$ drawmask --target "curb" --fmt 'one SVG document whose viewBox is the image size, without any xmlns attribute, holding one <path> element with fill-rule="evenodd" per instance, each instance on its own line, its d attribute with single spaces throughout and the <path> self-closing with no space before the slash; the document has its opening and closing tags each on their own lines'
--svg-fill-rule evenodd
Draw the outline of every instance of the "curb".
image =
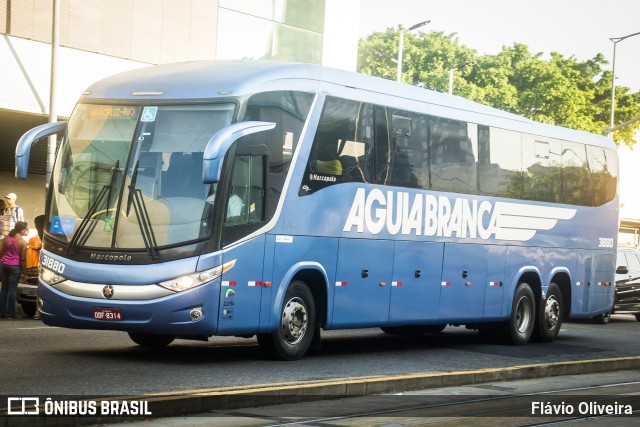
<svg viewBox="0 0 640 427">
<path fill-rule="evenodd" d="M 171 395 L 146 395 L 136 397 L 149 401 L 149 405 L 154 415 L 166 416 L 205 412 L 212 410 L 223 410 L 341 398 L 437 388 L 526 379 L 640 369 L 640 356 L 616 358 L 513 366 L 509 367 L 433 373 L 418 373 L 401 375 L 347 378 L 319 381 L 298 382 L 198 390 L 188 391 Z"/>
<path fill-rule="evenodd" d="M 179 416 L 202 413 L 214 410 L 225 410 L 343 398 L 437 388 L 526 379 L 640 369 L 640 356 L 563 362 L 544 364 L 519 365 L 508 367 L 446 372 L 421 373 L 387 376 L 360 377 L 238 386 L 125 396 L 98 397 L 94 401 L 148 402 L 148 408 L 152 414 L 152 418 Z M 127 421 L 141 421 L 150 417 L 114 416 L 41 416 L 37 417 L 5 417 L 0 426 L 25 426 L 36 425 L 46 427 L 67 426 L 71 424 L 78 426 L 113 423 Z M 6 415 L 6 407 L 0 411 Z"/>
</svg>

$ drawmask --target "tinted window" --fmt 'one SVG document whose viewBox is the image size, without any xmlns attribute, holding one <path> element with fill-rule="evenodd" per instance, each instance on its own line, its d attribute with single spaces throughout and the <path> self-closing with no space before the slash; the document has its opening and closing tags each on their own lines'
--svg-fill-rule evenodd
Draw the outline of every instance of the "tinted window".
<svg viewBox="0 0 640 427">
<path fill-rule="evenodd" d="M 522 171 L 521 134 L 517 132 L 479 126 L 479 189 L 481 193 L 491 195 L 510 198 L 522 198 Z"/>
<path fill-rule="evenodd" d="M 328 97 L 325 103 L 299 194 L 304 195 L 333 184 L 344 182 L 361 182 L 471 194 L 482 194 L 508 198 L 597 207 L 614 199 L 617 188 L 618 164 L 615 150 L 587 146 L 579 143 L 538 136 L 449 119 L 428 116 L 412 112 L 347 100 Z"/>
<path fill-rule="evenodd" d="M 465 122 L 437 118 L 430 121 L 430 132 L 431 188 L 437 190 L 473 194 L 477 192 L 477 131 L 474 125 L 469 125 Z M 468 130 L 472 126 L 472 131 Z"/>
<path fill-rule="evenodd" d="M 592 205 L 591 186 L 591 177 L 587 161 L 586 148 L 584 145 L 572 142 L 562 141 L 562 187 L 563 195 L 562 200 L 564 203 L 577 205 L 588 206 Z"/>
<path fill-rule="evenodd" d="M 374 182 L 373 171 L 374 161 L 386 171 L 388 161 L 384 159 L 383 154 L 389 150 L 388 130 L 381 122 L 385 120 L 385 116 L 379 113 L 375 115 L 373 106 L 358 102 L 333 98 L 328 98 L 325 103 L 311 151 L 299 195 L 309 194 L 327 186 L 343 182 Z M 377 132 L 381 133 L 381 147 L 378 152 L 373 152 L 374 140 L 377 136 Z"/>
<path fill-rule="evenodd" d="M 392 133 L 394 140 L 394 149 L 390 179 L 390 185 L 415 188 L 429 189 L 428 151 L 429 129 L 429 121 L 427 117 L 407 112 L 396 111 L 391 115 Z"/>
<path fill-rule="evenodd" d="M 617 185 L 618 169 L 617 157 L 615 151 L 598 147 L 588 146 L 587 151 L 591 175 L 593 191 L 593 206 L 600 206 L 610 201 L 615 197 Z"/>
<path fill-rule="evenodd" d="M 257 94 L 249 98 L 241 121 L 247 121 L 256 120 L 276 123 L 275 129 L 247 136 L 241 139 L 239 143 L 244 146 L 261 145 L 266 145 L 269 153 L 269 164 L 267 168 L 267 219 L 271 217 L 274 211 L 281 193 L 290 164 L 313 100 L 313 94 L 287 91 L 277 91 Z"/>
<path fill-rule="evenodd" d="M 561 141 L 548 138 L 543 139 L 531 135 L 523 134 L 523 143 L 522 147 L 524 180 L 523 184 L 523 199 L 558 203 L 561 202 L 562 194 Z"/>
</svg>

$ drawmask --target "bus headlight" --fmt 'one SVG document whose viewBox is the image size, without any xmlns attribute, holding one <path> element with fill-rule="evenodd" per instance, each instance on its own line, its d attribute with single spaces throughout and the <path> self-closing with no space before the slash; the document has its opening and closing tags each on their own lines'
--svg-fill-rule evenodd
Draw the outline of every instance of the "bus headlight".
<svg viewBox="0 0 640 427">
<path fill-rule="evenodd" d="M 213 280 L 221 276 L 223 270 L 223 266 L 218 266 L 218 267 L 189 275 L 182 276 L 177 278 L 159 283 L 160 286 L 175 292 L 179 292 L 196 287 Z"/>
<path fill-rule="evenodd" d="M 46 283 L 50 285 L 54 285 L 61 282 L 66 280 L 66 278 L 55 272 L 44 267 L 39 267 L 39 275 L 42 280 Z"/>
</svg>

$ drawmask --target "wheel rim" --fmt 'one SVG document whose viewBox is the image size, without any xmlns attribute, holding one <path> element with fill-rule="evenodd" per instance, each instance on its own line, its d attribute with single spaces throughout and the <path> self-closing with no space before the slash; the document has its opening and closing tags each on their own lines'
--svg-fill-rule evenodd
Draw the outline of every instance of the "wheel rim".
<svg viewBox="0 0 640 427">
<path fill-rule="evenodd" d="M 282 316 L 282 329 L 285 340 L 290 344 L 297 344 L 304 336 L 308 326 L 308 316 L 306 307 L 304 303 L 301 299 L 296 297 L 292 299 L 285 305 Z"/>
<path fill-rule="evenodd" d="M 516 312 L 516 327 L 519 333 L 524 334 L 528 329 L 531 323 L 532 315 L 532 310 L 530 301 L 526 297 L 522 297 L 518 302 Z"/>
<path fill-rule="evenodd" d="M 545 305 L 545 309 L 544 316 L 546 328 L 549 330 L 552 330 L 556 328 L 560 320 L 560 305 L 558 301 L 554 295 L 552 295 L 547 298 Z"/>
</svg>

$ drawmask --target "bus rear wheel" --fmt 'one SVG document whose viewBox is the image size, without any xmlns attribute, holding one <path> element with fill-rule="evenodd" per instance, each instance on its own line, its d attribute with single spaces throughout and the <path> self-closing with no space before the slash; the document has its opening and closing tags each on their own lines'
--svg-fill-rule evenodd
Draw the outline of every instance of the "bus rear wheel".
<svg viewBox="0 0 640 427">
<path fill-rule="evenodd" d="M 562 295 L 557 284 L 550 283 L 544 301 L 540 304 L 533 333 L 534 340 L 540 342 L 551 342 L 556 338 L 560 330 L 564 313 Z"/>
<path fill-rule="evenodd" d="M 154 348 L 158 348 L 165 347 L 175 340 L 175 336 L 169 335 L 150 334 L 138 333 L 133 333 L 129 332 L 128 334 L 131 339 L 137 344 L 143 347 Z"/>
<path fill-rule="evenodd" d="M 525 345 L 530 339 L 534 328 L 535 314 L 535 302 L 533 292 L 529 284 L 522 282 L 517 286 L 513 299 L 511 315 L 509 319 L 503 326 L 503 338 L 507 343 L 515 345 Z"/>
<path fill-rule="evenodd" d="M 280 322 L 278 330 L 271 334 L 258 334 L 258 342 L 261 349 L 271 357 L 283 360 L 296 360 L 301 358 L 311 345 L 316 328 L 316 321 L 315 304 L 312 292 L 304 282 L 294 280 L 288 287 L 280 314 Z"/>
</svg>

